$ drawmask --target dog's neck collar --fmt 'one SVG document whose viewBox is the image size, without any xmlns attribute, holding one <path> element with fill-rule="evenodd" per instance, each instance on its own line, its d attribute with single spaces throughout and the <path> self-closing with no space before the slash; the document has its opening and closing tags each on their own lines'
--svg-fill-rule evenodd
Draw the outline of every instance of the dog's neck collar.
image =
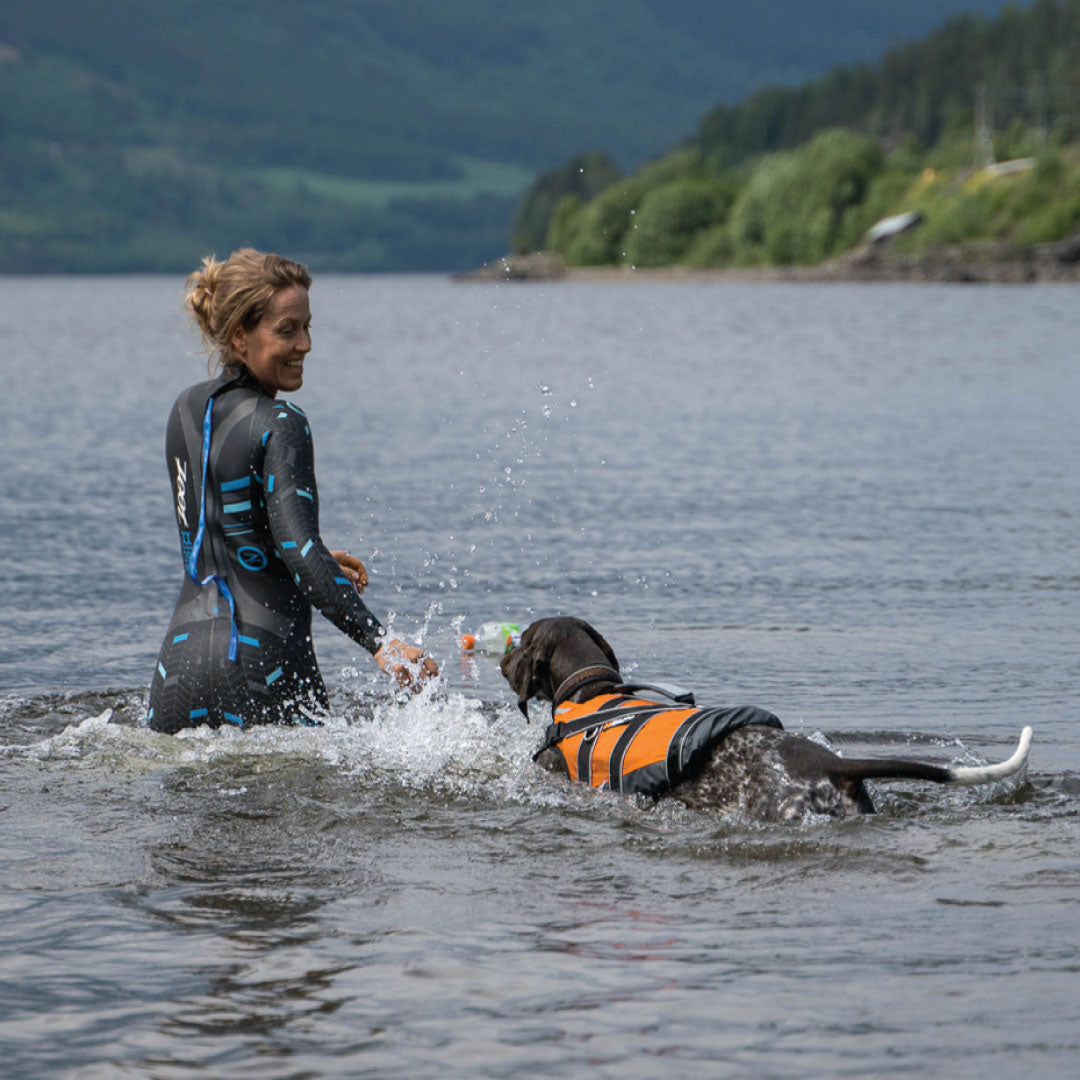
<svg viewBox="0 0 1080 1080">
<path fill-rule="evenodd" d="M 561 683 L 552 698 L 552 714 L 562 704 L 584 687 L 592 683 L 604 681 L 621 685 L 622 679 L 618 670 L 606 664 L 599 664 L 580 669 L 574 672 Z"/>
</svg>

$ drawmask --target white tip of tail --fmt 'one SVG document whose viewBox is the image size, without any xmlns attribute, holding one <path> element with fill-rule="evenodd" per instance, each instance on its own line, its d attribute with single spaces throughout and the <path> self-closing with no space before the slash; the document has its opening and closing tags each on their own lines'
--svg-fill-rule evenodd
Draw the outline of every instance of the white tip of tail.
<svg viewBox="0 0 1080 1080">
<path fill-rule="evenodd" d="M 993 782 L 1006 778 L 1022 771 L 1026 766 L 1032 738 L 1032 728 L 1026 725 L 1022 730 L 1018 746 L 1013 755 L 1005 761 L 995 765 L 976 767 L 958 767 L 952 770 L 952 782 L 962 785 L 975 785 Z"/>
</svg>

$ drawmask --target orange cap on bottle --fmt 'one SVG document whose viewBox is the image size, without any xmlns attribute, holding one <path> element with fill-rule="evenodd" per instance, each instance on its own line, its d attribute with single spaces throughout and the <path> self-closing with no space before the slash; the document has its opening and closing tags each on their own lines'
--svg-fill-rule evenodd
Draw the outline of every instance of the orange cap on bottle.
<svg viewBox="0 0 1080 1080">
<path fill-rule="evenodd" d="M 475 636 L 471 634 L 463 634 L 461 640 L 461 646 L 464 651 L 473 651 L 476 645 Z"/>
</svg>

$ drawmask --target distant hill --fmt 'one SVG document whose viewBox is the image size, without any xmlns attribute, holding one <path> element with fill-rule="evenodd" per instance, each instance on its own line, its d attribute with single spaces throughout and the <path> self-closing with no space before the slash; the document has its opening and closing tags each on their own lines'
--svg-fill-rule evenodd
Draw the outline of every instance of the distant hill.
<svg viewBox="0 0 1080 1080">
<path fill-rule="evenodd" d="M 1080 246 L 1080 0 L 1040 0 L 1025 9 L 1009 8 L 996 17 L 958 15 L 920 41 L 897 46 L 876 62 L 841 67 L 797 87 L 761 89 L 737 105 L 719 105 L 705 115 L 696 132 L 627 176 L 601 155 L 579 154 L 539 177 L 519 207 L 514 242 L 520 254 L 548 248 L 573 266 L 706 267 L 812 266 L 846 252 L 847 268 L 865 276 L 874 266 L 889 273 L 960 273 L 958 265 L 996 263 L 1014 280 L 1074 275 Z M 886 229 L 868 246 L 870 227 L 884 221 Z M 984 275 L 985 269 L 966 267 L 963 274 Z"/>
<path fill-rule="evenodd" d="M 625 168 L 661 152 L 717 104 L 737 102 L 764 84 L 795 85 L 840 63 L 858 61 L 925 32 L 953 12 L 1002 8 L 990 0 L 908 0 L 904 5 L 870 0 L 774 0 L 750 5 L 729 0 L 591 0 L 536 6 L 465 0 L 449 5 L 428 0 L 306 0 L 237 0 L 213 7 L 187 0 L 111 0 L 95 7 L 82 0 L 6 0 L 0 12 L 0 271 L 186 269 L 201 253 L 247 242 L 287 249 L 321 266 L 371 270 L 461 269 L 503 251 L 516 202 L 535 174 L 581 149 L 605 149 Z"/>
</svg>

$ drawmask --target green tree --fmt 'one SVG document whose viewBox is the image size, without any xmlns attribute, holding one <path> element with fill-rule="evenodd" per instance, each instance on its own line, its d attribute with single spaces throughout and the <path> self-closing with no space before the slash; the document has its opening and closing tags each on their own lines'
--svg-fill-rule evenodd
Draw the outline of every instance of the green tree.
<svg viewBox="0 0 1080 1080">
<path fill-rule="evenodd" d="M 724 223 L 733 201 L 733 193 L 728 186 L 718 181 L 701 178 L 682 178 L 650 190 L 643 197 L 626 241 L 626 260 L 635 266 L 657 266 L 680 262 L 699 232 L 711 226 Z"/>
<path fill-rule="evenodd" d="M 735 262 L 746 263 L 807 264 L 820 261 L 854 239 L 850 212 L 861 203 L 884 161 L 876 141 L 839 129 L 821 133 L 803 149 L 769 156 L 757 166 L 732 209 L 730 229 Z"/>
<path fill-rule="evenodd" d="M 512 233 L 512 249 L 520 254 L 539 250 L 545 246 L 557 206 L 564 197 L 571 195 L 583 202 L 587 202 L 617 181 L 623 175 L 607 153 L 600 150 L 576 155 L 559 168 L 541 174 L 523 198 L 517 210 Z"/>
<path fill-rule="evenodd" d="M 573 204 L 565 200 L 557 210 L 548 245 L 551 249 L 559 252 L 571 265 L 610 265 L 620 263 L 625 255 L 625 239 L 632 225 L 636 210 L 644 194 L 644 186 L 634 177 L 617 182 L 592 201 L 573 213 Z"/>
</svg>

